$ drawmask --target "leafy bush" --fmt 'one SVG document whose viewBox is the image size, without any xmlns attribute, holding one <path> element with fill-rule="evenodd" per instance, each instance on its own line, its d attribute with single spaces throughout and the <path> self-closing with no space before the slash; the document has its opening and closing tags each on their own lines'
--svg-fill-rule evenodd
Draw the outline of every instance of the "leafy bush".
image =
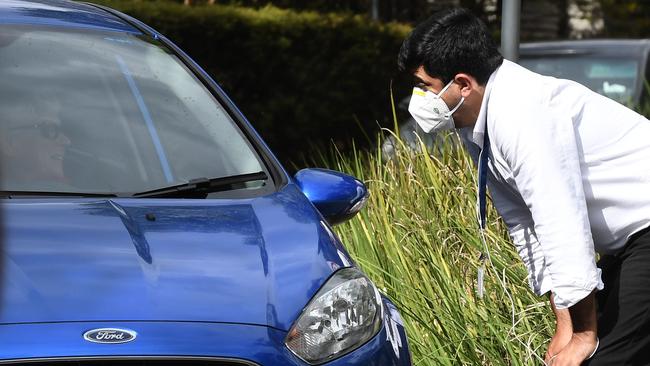
<svg viewBox="0 0 650 366">
<path fill-rule="evenodd" d="M 385 24 L 371 21 L 364 16 L 348 14 L 321 14 L 314 12 L 297 12 L 268 6 L 260 9 L 223 5 L 187 7 L 170 2 L 137 2 L 121 0 L 96 0 L 96 2 L 118 9 L 154 27 L 181 47 L 213 76 L 233 99 L 271 147 L 282 158 L 295 157 L 298 152 L 309 156 L 316 147 L 326 147 L 332 139 L 340 149 L 347 149 L 352 138 L 361 141 L 368 141 L 363 135 L 369 131 L 377 131 L 379 126 L 389 126 L 389 86 L 396 68 L 396 58 L 401 42 L 409 30 L 407 26 L 394 23 Z"/>
</svg>

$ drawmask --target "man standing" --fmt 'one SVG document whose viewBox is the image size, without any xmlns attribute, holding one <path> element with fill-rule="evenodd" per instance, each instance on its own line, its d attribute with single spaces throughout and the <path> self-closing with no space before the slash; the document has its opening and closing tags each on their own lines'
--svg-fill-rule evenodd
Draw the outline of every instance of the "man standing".
<svg viewBox="0 0 650 366">
<path fill-rule="evenodd" d="M 414 74 L 417 82 L 408 110 L 426 132 L 456 127 L 476 162 L 479 148 L 488 152 L 488 186 L 497 210 L 507 225 L 513 242 L 528 271 L 531 288 L 539 295 L 551 291 L 551 305 L 556 316 L 556 332 L 548 347 L 545 363 L 555 365 L 579 365 L 586 360 L 589 365 L 650 365 L 650 121 L 631 110 L 574 82 L 540 75 L 503 59 L 484 24 L 465 9 L 453 9 L 436 14 L 415 28 L 402 45 L 398 60 L 399 69 Z M 601 256 L 598 269 L 595 259 L 597 251 Z"/>
</svg>

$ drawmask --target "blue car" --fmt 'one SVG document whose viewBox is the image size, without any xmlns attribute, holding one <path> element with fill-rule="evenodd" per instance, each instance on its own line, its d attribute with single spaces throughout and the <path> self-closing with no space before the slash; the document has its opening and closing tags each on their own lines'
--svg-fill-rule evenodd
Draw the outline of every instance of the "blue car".
<svg viewBox="0 0 650 366">
<path fill-rule="evenodd" d="M 364 205 L 369 193 L 359 180 L 338 172 L 307 168 L 290 177 L 234 104 L 197 64 L 160 33 L 131 17 L 101 6 L 56 0 L 4 0 L 0 2 L 0 187 L 3 226 L 2 277 L 0 292 L 0 364 L 151 365 L 411 365 L 404 325 L 395 307 L 358 268 L 330 227 L 354 216 Z M 241 85 L 244 89 L 273 86 Z"/>
</svg>

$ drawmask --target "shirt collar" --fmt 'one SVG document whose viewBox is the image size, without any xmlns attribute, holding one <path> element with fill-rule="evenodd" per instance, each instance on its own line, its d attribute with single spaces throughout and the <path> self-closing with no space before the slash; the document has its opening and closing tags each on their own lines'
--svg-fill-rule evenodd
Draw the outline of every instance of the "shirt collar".
<svg viewBox="0 0 650 366">
<path fill-rule="evenodd" d="M 485 88 L 483 96 L 479 114 L 474 126 L 472 133 L 472 141 L 476 144 L 482 149 L 483 147 L 484 135 L 486 130 L 487 122 L 487 112 L 488 104 L 491 92 L 494 82 L 494 80 L 501 66 L 499 66 L 490 76 Z M 504 59 L 504 63 L 509 62 Z"/>
</svg>

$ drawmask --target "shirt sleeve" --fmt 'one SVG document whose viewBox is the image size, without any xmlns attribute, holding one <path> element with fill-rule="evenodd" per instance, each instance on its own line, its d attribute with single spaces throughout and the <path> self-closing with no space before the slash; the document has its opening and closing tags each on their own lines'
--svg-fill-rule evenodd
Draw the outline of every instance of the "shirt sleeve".
<svg viewBox="0 0 650 366">
<path fill-rule="evenodd" d="M 512 241 L 518 254 L 526 268 L 528 273 L 528 281 L 530 287 L 536 295 L 540 296 L 546 293 L 552 289 L 552 284 L 551 277 L 546 266 L 543 252 L 540 244 L 534 231 L 534 224 L 530 212 L 525 203 L 517 193 L 504 183 L 498 182 L 492 173 L 488 177 L 488 187 L 494 203 L 495 208 L 504 221 L 507 227 Z"/>
<path fill-rule="evenodd" d="M 509 167 L 516 188 L 531 214 L 535 233 L 544 258 L 544 266 L 550 276 L 556 306 L 560 309 L 572 306 L 588 295 L 595 288 L 602 289 L 603 285 L 595 261 L 595 254 L 584 193 L 578 146 L 572 119 L 568 116 L 564 117 L 545 107 L 549 103 L 537 103 L 524 109 L 520 106 L 512 109 L 526 113 L 509 113 L 504 118 L 498 119 L 499 125 L 490 130 L 490 135 Z"/>
</svg>

